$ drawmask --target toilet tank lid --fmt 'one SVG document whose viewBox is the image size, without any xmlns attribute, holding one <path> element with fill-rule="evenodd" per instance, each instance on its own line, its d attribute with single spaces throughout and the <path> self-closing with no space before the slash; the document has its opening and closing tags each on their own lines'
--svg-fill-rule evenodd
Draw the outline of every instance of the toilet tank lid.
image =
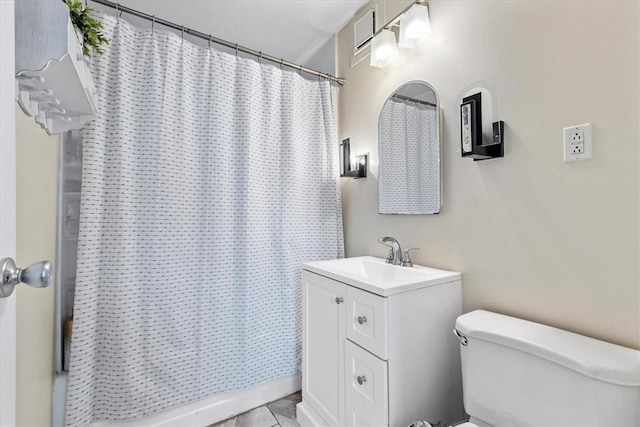
<svg viewBox="0 0 640 427">
<path fill-rule="evenodd" d="M 640 386 L 640 351 L 595 339 L 560 329 L 529 321 L 482 310 L 478 310 L 459 316 L 456 321 L 455 328 L 460 334 L 470 338 L 491 342 L 522 351 L 556 363 L 590 377 L 616 384 L 627 386 Z"/>
</svg>

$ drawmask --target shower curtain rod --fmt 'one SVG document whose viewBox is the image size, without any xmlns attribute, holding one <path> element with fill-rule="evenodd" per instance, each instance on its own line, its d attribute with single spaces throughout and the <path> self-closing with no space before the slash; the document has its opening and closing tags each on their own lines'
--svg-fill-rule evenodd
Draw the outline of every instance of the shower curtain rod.
<svg viewBox="0 0 640 427">
<path fill-rule="evenodd" d="M 392 98 L 398 99 L 404 101 L 412 102 L 420 104 L 435 107 L 438 105 L 429 102 L 406 96 L 397 94 L 393 94 L 395 95 L 392 95 Z"/>
<path fill-rule="evenodd" d="M 233 43 L 227 41 L 175 23 L 153 16 L 108 0 L 89 0 L 91 1 L 115 9 L 117 14 L 122 12 L 145 19 L 182 32 L 183 37 L 185 33 L 192 36 L 233 49 L 237 52 L 243 52 L 272 62 L 280 65 L 285 66 L 337 83 L 340 85 L 344 85 L 346 81 L 345 79 L 302 66 L 268 54 Z"/>
</svg>

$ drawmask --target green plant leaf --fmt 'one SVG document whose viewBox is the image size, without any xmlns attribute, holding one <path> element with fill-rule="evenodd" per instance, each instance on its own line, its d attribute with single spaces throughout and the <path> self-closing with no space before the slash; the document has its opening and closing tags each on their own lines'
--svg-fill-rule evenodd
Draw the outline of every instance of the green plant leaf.
<svg viewBox="0 0 640 427">
<path fill-rule="evenodd" d="M 62 0 L 68 6 L 71 20 L 73 24 L 83 35 L 83 55 L 87 57 L 92 57 L 92 52 L 101 55 L 105 52 L 101 46 L 109 44 L 109 40 L 103 35 L 101 31 L 103 27 L 102 23 L 89 14 L 93 9 L 87 5 L 86 7 L 80 0 Z"/>
</svg>

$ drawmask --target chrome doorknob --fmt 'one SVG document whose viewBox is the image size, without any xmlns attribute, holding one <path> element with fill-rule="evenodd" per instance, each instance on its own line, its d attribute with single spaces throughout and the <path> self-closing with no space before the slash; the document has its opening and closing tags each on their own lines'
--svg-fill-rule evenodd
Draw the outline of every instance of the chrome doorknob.
<svg viewBox="0 0 640 427">
<path fill-rule="evenodd" d="M 356 378 L 359 385 L 363 385 L 367 380 L 365 376 L 364 375 L 362 376 L 357 376 L 357 378 Z"/>
<path fill-rule="evenodd" d="M 361 325 L 362 325 L 367 322 L 367 320 L 366 316 L 358 316 L 357 318 L 357 322 Z"/>
<path fill-rule="evenodd" d="M 24 269 L 20 269 L 16 267 L 15 262 L 12 258 L 4 258 L 0 260 L 1 277 L 0 288 L 0 298 L 10 297 L 17 284 L 23 283 L 36 288 L 44 288 L 52 284 L 53 268 L 49 261 L 42 261 L 31 265 Z"/>
</svg>

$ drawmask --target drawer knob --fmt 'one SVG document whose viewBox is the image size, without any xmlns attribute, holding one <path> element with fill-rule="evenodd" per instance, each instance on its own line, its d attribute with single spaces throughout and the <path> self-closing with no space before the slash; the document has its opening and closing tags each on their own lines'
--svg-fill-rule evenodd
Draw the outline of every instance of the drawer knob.
<svg viewBox="0 0 640 427">
<path fill-rule="evenodd" d="M 367 320 L 366 316 L 358 316 L 357 318 L 357 322 L 361 325 L 367 322 Z"/>
<path fill-rule="evenodd" d="M 344 300 L 344 298 L 342 297 L 336 297 L 335 300 L 336 304 L 339 304 L 343 302 Z"/>
<path fill-rule="evenodd" d="M 364 376 L 357 376 L 357 378 L 356 378 L 359 385 L 363 385 L 366 381 L 366 377 Z"/>
</svg>

